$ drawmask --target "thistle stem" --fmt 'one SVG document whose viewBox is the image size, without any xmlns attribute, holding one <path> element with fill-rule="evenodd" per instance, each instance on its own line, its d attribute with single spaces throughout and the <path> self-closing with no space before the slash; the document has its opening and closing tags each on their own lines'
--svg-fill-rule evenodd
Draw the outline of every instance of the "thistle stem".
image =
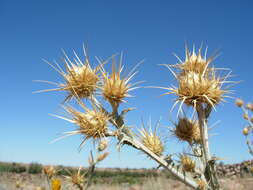
<svg viewBox="0 0 253 190">
<path fill-rule="evenodd" d="M 217 178 L 217 174 L 216 170 L 215 159 L 212 159 L 210 155 L 209 143 L 208 139 L 208 135 L 207 120 L 210 114 L 211 110 L 211 108 L 207 106 L 205 109 L 202 104 L 198 104 L 196 108 L 197 111 L 199 124 L 202 142 L 203 159 L 204 163 L 204 173 L 206 180 L 210 185 L 211 189 L 209 190 L 221 190 L 220 185 Z"/>
</svg>

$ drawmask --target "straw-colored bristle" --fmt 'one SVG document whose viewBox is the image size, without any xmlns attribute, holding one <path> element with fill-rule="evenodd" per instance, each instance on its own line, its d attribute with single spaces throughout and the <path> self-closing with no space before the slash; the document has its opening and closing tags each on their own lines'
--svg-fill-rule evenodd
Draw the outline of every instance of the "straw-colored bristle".
<svg viewBox="0 0 253 190">
<path fill-rule="evenodd" d="M 182 169 L 186 172 L 194 172 L 195 170 L 195 161 L 190 158 L 189 156 L 185 155 L 181 155 L 180 158 L 180 163 L 182 167 Z"/>
<path fill-rule="evenodd" d="M 70 107 L 67 107 L 66 110 L 71 114 L 73 118 L 72 120 L 79 128 L 78 130 L 80 134 L 82 134 L 86 136 L 86 139 L 91 138 L 95 139 L 104 137 L 108 129 L 108 123 L 109 117 L 104 111 L 95 109 L 91 110 L 87 108 L 85 113 L 80 112 Z"/>
<path fill-rule="evenodd" d="M 150 150 L 157 155 L 160 156 L 162 155 L 164 151 L 164 147 L 163 143 L 158 135 L 156 135 L 156 133 L 151 131 L 150 129 L 149 133 L 146 129 L 143 129 L 139 132 L 141 132 L 141 140 L 144 145 Z"/>
<path fill-rule="evenodd" d="M 179 140 L 186 141 L 191 144 L 194 143 L 200 143 L 201 141 L 201 136 L 199 126 L 197 121 L 193 121 L 188 119 L 189 118 L 184 117 L 183 118 L 179 118 L 179 120 L 175 127 L 176 128 L 172 131 L 173 133 Z"/>
</svg>

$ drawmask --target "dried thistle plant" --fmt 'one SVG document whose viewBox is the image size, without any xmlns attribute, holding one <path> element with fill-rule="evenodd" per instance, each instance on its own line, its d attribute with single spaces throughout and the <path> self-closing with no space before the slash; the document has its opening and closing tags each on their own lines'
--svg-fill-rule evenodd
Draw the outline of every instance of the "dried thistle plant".
<svg viewBox="0 0 253 190">
<path fill-rule="evenodd" d="M 253 104 L 251 103 L 249 103 L 245 105 L 243 100 L 241 99 L 236 99 L 235 104 L 238 107 L 242 109 L 243 113 L 243 118 L 246 122 L 246 126 L 243 128 L 242 133 L 244 135 L 246 139 L 246 143 L 248 148 L 249 153 L 252 155 L 253 155 Z"/>
<path fill-rule="evenodd" d="M 150 158 L 157 162 L 159 166 L 163 167 L 178 179 L 190 187 L 197 190 L 203 189 L 210 190 L 221 190 L 217 177 L 216 170 L 216 157 L 212 156 L 209 149 L 208 132 L 208 119 L 212 111 L 230 92 L 224 85 L 230 76 L 230 72 L 224 76 L 219 75 L 219 70 L 211 65 L 215 57 L 207 58 L 206 53 L 202 56 L 202 49 L 201 47 L 196 55 L 194 48 L 192 52 L 186 47 L 186 56 L 184 61 L 177 57 L 180 63 L 172 65 L 165 65 L 173 74 L 177 80 L 177 86 L 162 88 L 168 91 L 164 94 L 173 94 L 177 96 L 174 106 L 180 102 L 179 111 L 183 111 L 185 105 L 193 111 L 194 119 L 190 119 L 186 116 L 179 118 L 171 132 L 175 136 L 181 141 L 186 141 L 190 147 L 189 153 L 181 154 L 179 163 L 175 161 L 172 154 L 168 155 L 164 155 L 165 145 L 160 136 L 155 130 L 148 130 L 143 126 L 138 137 L 125 122 L 126 115 L 132 108 L 121 109 L 120 105 L 126 102 L 125 98 L 130 97 L 129 92 L 137 88 L 138 83 L 131 83 L 136 73 L 135 68 L 126 76 L 122 75 L 123 68 L 121 55 L 119 63 L 117 63 L 115 57 L 111 57 L 112 63 L 111 72 L 108 72 L 103 65 L 105 62 L 99 60 L 99 67 L 92 69 L 87 58 L 83 65 L 77 55 L 72 63 L 66 55 L 67 71 L 64 75 L 60 69 L 60 72 L 65 77 L 65 84 L 61 84 L 57 90 L 67 90 L 69 94 L 66 99 L 69 100 L 74 97 L 80 106 L 84 108 L 84 112 L 79 111 L 69 106 L 65 107 L 71 118 L 56 116 L 77 125 L 77 130 L 65 133 L 69 135 L 79 134 L 84 136 L 84 140 L 91 139 L 97 140 L 98 144 L 98 157 L 90 159 L 91 170 L 94 171 L 95 164 L 103 160 L 108 156 L 108 152 L 103 152 L 108 146 L 108 142 L 103 140 L 105 137 L 118 139 L 118 147 L 127 145 L 144 153 Z M 104 99 L 96 99 L 96 94 L 101 94 Z M 77 182 L 82 182 L 84 176 L 80 176 L 74 179 L 81 179 Z M 253 109 L 253 105 L 247 105 L 248 109 Z M 84 98 L 88 100 L 84 106 L 83 100 Z M 88 176 L 88 181 L 86 187 L 89 187 L 90 181 Z M 243 103 L 238 103 L 238 105 L 243 105 Z M 111 109 L 104 105 L 109 105 Z"/>
</svg>

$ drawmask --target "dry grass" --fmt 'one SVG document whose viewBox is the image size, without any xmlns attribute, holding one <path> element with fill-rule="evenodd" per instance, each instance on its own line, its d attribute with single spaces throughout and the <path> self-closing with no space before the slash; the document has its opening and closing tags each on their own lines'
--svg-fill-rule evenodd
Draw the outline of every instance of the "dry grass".
<svg viewBox="0 0 253 190">
<path fill-rule="evenodd" d="M 180 182 L 170 179 L 166 179 L 162 177 L 158 178 L 149 178 L 141 185 L 136 185 L 122 184 L 118 185 L 102 184 L 92 185 L 90 190 L 159 190 L 189 190 L 191 189 Z M 0 173 L 0 190 L 18 190 L 15 185 L 17 181 L 21 181 L 23 185 L 23 190 L 34 190 L 38 186 L 44 186 L 48 189 L 46 180 L 42 175 L 38 174 L 28 174 L 24 173 L 22 174 L 4 173 Z M 221 183 L 224 190 L 252 190 L 253 184 L 253 177 L 247 178 L 239 178 L 233 177 L 235 178 L 231 178 L 221 179 Z M 63 180 L 63 178 L 59 178 L 63 181 L 63 190 L 75 190 L 75 187 L 67 187 L 66 180 Z"/>
</svg>

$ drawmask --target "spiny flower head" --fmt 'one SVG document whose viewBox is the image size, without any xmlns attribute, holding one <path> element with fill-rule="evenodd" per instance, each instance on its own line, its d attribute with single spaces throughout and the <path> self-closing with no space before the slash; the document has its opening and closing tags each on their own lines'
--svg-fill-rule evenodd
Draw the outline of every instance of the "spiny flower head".
<svg viewBox="0 0 253 190">
<path fill-rule="evenodd" d="M 78 126 L 78 130 L 73 132 L 72 134 L 81 134 L 86 136 L 85 140 L 91 138 L 95 139 L 104 137 L 107 132 L 108 128 L 108 121 L 110 117 L 106 114 L 103 110 L 94 108 L 92 109 L 88 109 L 87 107 L 83 107 L 85 108 L 85 113 L 77 111 L 71 107 L 67 107 L 66 109 L 72 116 L 72 120 L 68 120 L 70 121 Z"/>
<path fill-rule="evenodd" d="M 164 150 L 164 146 L 163 142 L 162 142 L 160 137 L 156 134 L 156 128 L 153 132 L 150 124 L 150 128 L 149 132 L 146 128 L 143 127 L 140 131 L 141 136 L 141 140 L 143 144 L 144 145 L 150 150 L 157 155 L 160 156 L 163 154 Z"/>
<path fill-rule="evenodd" d="M 195 164 L 196 165 L 194 160 L 193 160 L 188 156 L 183 154 L 183 155 L 180 156 L 180 163 L 182 167 L 182 169 L 186 172 L 194 172 L 195 168 Z"/>
<path fill-rule="evenodd" d="M 209 104 L 213 106 L 219 103 L 223 97 L 223 94 L 227 92 L 221 88 L 223 81 L 219 78 L 218 78 L 213 74 L 208 76 L 208 77 L 198 73 L 192 72 L 188 72 L 178 78 L 178 82 L 179 84 L 177 88 L 171 88 L 171 90 L 170 94 L 176 94 L 178 97 L 178 101 L 181 101 L 188 105 L 192 105 L 194 106 L 198 103 L 204 103 Z"/>
<path fill-rule="evenodd" d="M 224 77 L 217 76 L 217 69 L 210 66 L 210 62 L 214 59 L 206 59 L 206 55 L 204 58 L 201 55 L 201 48 L 196 56 L 194 49 L 192 54 L 187 48 L 186 50 L 186 58 L 184 62 L 180 60 L 181 64 L 173 65 L 165 65 L 169 68 L 176 78 L 178 82 L 178 87 L 164 88 L 170 91 L 164 94 L 174 94 L 179 97 L 176 102 L 177 103 L 181 102 L 194 107 L 198 104 L 203 103 L 209 105 L 213 107 L 221 101 L 229 91 L 228 91 L 223 88 L 223 84 L 228 82 L 224 80 L 226 80 L 228 76 L 229 78 L 230 73 Z M 175 67 L 179 69 L 177 73 L 172 70 L 171 67 Z"/>
<path fill-rule="evenodd" d="M 109 76 L 104 69 L 101 69 L 102 76 L 103 80 L 102 93 L 103 96 L 112 106 L 117 107 L 121 102 L 125 102 L 124 98 L 128 97 L 132 97 L 129 94 L 130 91 L 135 89 L 138 88 L 133 86 L 136 84 L 131 84 L 130 81 L 134 76 L 137 72 L 133 72 L 135 71 L 133 69 L 126 77 L 122 76 L 123 65 L 122 67 L 121 62 L 121 60 L 117 70 L 115 67 L 115 62 L 113 58 L 112 69 L 111 73 Z"/>
<path fill-rule="evenodd" d="M 68 94 L 64 101 L 68 101 L 74 97 L 79 98 L 90 98 L 95 92 L 99 85 L 98 84 L 100 79 L 99 76 L 99 68 L 102 66 L 100 65 L 93 69 L 90 64 L 90 63 L 84 48 L 85 60 L 83 61 L 79 58 L 75 52 L 74 51 L 75 57 L 71 61 L 64 51 L 65 58 L 64 56 L 63 60 L 65 64 L 66 70 L 65 72 L 55 61 L 55 65 L 52 64 L 46 61 L 46 62 L 62 76 L 65 82 L 63 83 L 56 83 L 48 81 L 41 81 L 39 82 L 44 82 L 55 85 L 59 88 L 54 89 L 42 90 L 38 92 L 55 91 L 66 91 Z"/>
<path fill-rule="evenodd" d="M 200 143 L 201 141 L 201 136 L 198 121 L 194 121 L 187 119 L 189 118 L 183 117 L 181 118 L 179 118 L 179 120 L 177 124 L 175 124 L 175 129 L 172 130 L 173 133 L 179 140 L 186 141 L 190 144 L 195 143 Z"/>
<path fill-rule="evenodd" d="M 69 99 L 73 97 L 86 98 L 87 98 L 94 94 L 95 90 L 96 90 L 98 81 L 99 81 L 99 77 L 97 71 L 97 69 L 92 69 L 89 63 L 87 59 L 84 65 L 77 65 L 71 64 L 73 65 L 67 65 L 66 63 L 67 72 L 64 76 L 66 83 L 62 85 L 64 90 L 67 90 L 69 93 L 67 99 Z"/>
</svg>

